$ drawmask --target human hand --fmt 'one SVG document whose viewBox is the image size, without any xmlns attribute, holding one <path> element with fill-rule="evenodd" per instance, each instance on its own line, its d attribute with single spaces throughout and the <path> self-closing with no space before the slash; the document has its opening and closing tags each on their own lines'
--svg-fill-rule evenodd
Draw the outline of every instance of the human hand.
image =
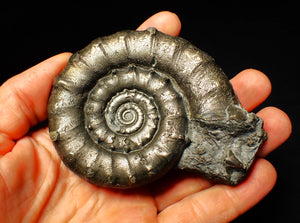
<svg viewBox="0 0 300 223">
<path fill-rule="evenodd" d="M 264 127 L 269 137 L 257 154 L 257 158 L 246 180 L 235 187 L 223 185 L 214 185 L 199 176 L 183 172 L 173 172 L 151 185 L 136 189 L 122 190 L 99 188 L 86 182 L 67 169 L 62 163 L 50 139 L 47 127 L 33 128 L 47 119 L 47 103 L 53 79 L 65 66 L 71 54 L 63 53 L 47 60 L 10 79 L 0 87 L 0 213 L 0 222 L 138 222 L 221 222 L 227 222 L 232 220 L 249 209 L 263 198 L 274 186 L 276 179 L 276 172 L 273 166 L 263 158 L 286 140 L 291 132 L 291 124 L 287 115 L 282 111 L 273 107 L 267 107 L 257 113 L 264 121 Z M 262 73 L 256 70 L 250 69 L 241 72 L 231 80 L 232 85 L 242 104 L 249 112 L 264 101 L 270 93 L 271 87 L 269 79 Z M 154 26 L 159 30 L 171 35 L 178 35 L 180 31 L 180 21 L 176 15 L 168 12 L 161 12 L 151 17 L 137 29 L 141 30 Z"/>
</svg>

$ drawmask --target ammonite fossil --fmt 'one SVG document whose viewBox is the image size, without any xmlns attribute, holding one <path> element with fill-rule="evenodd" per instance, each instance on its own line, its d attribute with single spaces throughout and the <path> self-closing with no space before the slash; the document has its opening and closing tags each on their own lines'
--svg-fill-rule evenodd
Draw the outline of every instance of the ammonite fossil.
<svg viewBox="0 0 300 223">
<path fill-rule="evenodd" d="M 172 168 L 176 168 L 198 172 L 210 180 L 219 183 L 235 185 L 244 179 L 257 150 L 266 139 L 262 120 L 254 114 L 243 109 L 222 69 L 216 64 L 213 58 L 184 39 L 167 35 L 152 28 L 144 31 L 122 31 L 106 37 L 98 38 L 85 48 L 72 55 L 68 64 L 60 74 L 55 78 L 48 106 L 50 136 L 61 158 L 67 167 L 89 182 L 98 186 L 117 188 L 130 188 L 140 186 L 160 178 Z"/>
</svg>

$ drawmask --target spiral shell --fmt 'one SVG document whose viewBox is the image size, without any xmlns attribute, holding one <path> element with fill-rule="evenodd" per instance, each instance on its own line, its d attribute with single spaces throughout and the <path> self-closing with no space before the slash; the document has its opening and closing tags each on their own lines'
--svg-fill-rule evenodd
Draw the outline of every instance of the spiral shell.
<svg viewBox="0 0 300 223">
<path fill-rule="evenodd" d="M 228 123 L 228 119 L 240 123 L 254 123 L 256 133 L 256 126 L 262 127 L 261 119 L 248 114 L 240 105 L 227 78 L 211 57 L 182 38 L 169 36 L 152 28 L 145 31 L 122 31 L 107 37 L 98 38 L 85 48 L 73 55 L 64 70 L 55 78 L 48 106 L 50 138 L 54 141 L 57 150 L 64 163 L 77 174 L 95 185 L 118 188 L 128 188 L 140 186 L 153 181 L 162 176 L 177 165 L 182 169 L 187 169 L 190 152 L 186 153 L 184 151 L 200 151 L 199 146 L 204 144 L 200 136 L 206 135 L 208 131 L 203 131 L 203 126 L 213 126 L 209 123 Z M 230 149 L 221 150 L 223 160 L 229 159 L 228 163 L 235 168 L 241 160 L 237 152 Z M 227 166 L 224 171 L 207 172 L 205 168 L 201 168 L 202 174 L 206 175 L 211 179 L 215 178 L 222 182 L 231 182 L 227 175 L 228 171 Z M 258 135 L 255 145 L 242 172 L 251 165 L 256 150 L 264 140 L 265 134 L 263 130 Z M 222 175 L 216 178 L 217 172 Z"/>
</svg>

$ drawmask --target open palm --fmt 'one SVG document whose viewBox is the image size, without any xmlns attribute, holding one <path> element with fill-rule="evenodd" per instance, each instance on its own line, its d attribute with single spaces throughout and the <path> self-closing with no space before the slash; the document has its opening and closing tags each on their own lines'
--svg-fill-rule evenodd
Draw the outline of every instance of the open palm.
<svg viewBox="0 0 300 223">
<path fill-rule="evenodd" d="M 200 176 L 179 172 L 172 172 L 157 182 L 141 188 L 132 190 L 116 190 L 96 187 L 84 181 L 70 171 L 64 166 L 56 152 L 49 137 L 48 128 L 39 124 L 47 119 L 47 102 L 53 79 L 65 66 L 71 54 L 64 53 L 55 56 L 10 79 L 1 86 L 0 91 L 0 222 L 157 222 L 226 222 L 235 218 L 249 209 L 263 198 L 274 186 L 276 179 L 276 172 L 272 165 L 263 158 L 287 139 L 291 132 L 291 123 L 286 114 L 277 108 L 271 107 L 265 108 L 256 114 L 265 121 L 264 127 L 268 134 L 269 138 L 258 153 L 257 158 L 246 180 L 236 187 L 221 185 L 213 185 Z M 256 70 L 248 69 L 235 76 L 231 81 L 235 91 L 244 107 L 249 111 L 255 108 L 267 98 L 271 90 L 271 85 L 267 77 L 262 73 Z M 180 21 L 175 14 L 168 12 L 161 12 L 151 17 L 140 26 L 140 30 L 153 26 L 159 30 L 171 35 L 178 35 L 180 31 Z"/>
</svg>

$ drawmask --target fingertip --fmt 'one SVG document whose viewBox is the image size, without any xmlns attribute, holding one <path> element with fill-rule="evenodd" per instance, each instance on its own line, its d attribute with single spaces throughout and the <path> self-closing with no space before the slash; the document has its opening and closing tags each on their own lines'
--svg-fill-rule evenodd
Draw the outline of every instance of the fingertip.
<svg viewBox="0 0 300 223">
<path fill-rule="evenodd" d="M 256 159 L 252 166 L 252 167 L 246 180 L 239 185 L 235 187 L 235 193 L 236 193 L 241 196 L 244 196 L 244 199 L 249 201 L 249 202 L 253 204 L 251 205 L 246 208 L 250 208 L 257 203 L 271 191 L 275 185 L 277 180 L 277 172 L 275 168 L 270 162 L 265 159 L 262 158 Z M 254 193 L 257 196 L 253 197 Z"/>
<path fill-rule="evenodd" d="M 273 165 L 268 161 L 262 158 L 258 158 L 253 164 L 248 176 L 243 182 L 238 185 L 234 187 L 227 187 L 227 194 L 231 201 L 233 201 L 236 210 L 232 216 L 226 220 L 230 221 L 234 219 L 238 216 L 244 213 L 255 205 L 263 199 L 274 187 L 276 183 L 277 179 L 277 172 Z"/>
<path fill-rule="evenodd" d="M 179 18 L 175 13 L 168 11 L 162 11 L 153 15 L 149 18 L 142 24 L 139 26 L 137 30 L 144 30 L 151 27 L 154 27 L 160 31 L 170 35 L 176 36 L 179 35 L 181 28 L 181 23 Z"/>
<path fill-rule="evenodd" d="M 68 52 L 64 52 L 53 56 L 42 62 L 41 63 L 47 62 L 50 63 L 60 64 L 60 68 L 61 66 L 62 68 L 66 65 L 69 60 L 70 56 L 71 58 L 72 53 Z"/>
<path fill-rule="evenodd" d="M 278 176 L 277 172 L 275 168 L 269 161 L 265 159 L 260 159 L 264 161 L 262 162 L 265 162 L 265 166 L 263 167 L 267 169 L 266 173 L 266 177 L 268 177 L 272 176 L 271 179 L 270 181 L 269 179 L 269 186 L 270 190 L 268 191 L 271 191 L 275 185 L 277 181 Z"/>
<path fill-rule="evenodd" d="M 246 110 L 250 111 L 260 104 L 270 95 L 272 88 L 272 86 L 269 78 L 262 72 L 258 70 L 254 69 L 246 69 L 241 72 L 233 78 L 232 77 L 231 82 L 238 97 L 242 105 Z"/>
<path fill-rule="evenodd" d="M 267 75 L 259 70 L 252 68 L 248 68 L 241 72 L 242 74 L 247 75 L 251 75 L 254 80 L 259 80 L 259 82 L 261 82 L 264 86 L 268 92 L 271 92 L 271 88 L 272 88 L 270 79 L 269 79 Z"/>
<path fill-rule="evenodd" d="M 265 193 L 268 193 L 274 186 L 277 180 L 277 172 L 274 166 L 267 160 L 262 158 L 258 158 L 253 164 L 252 168 L 248 177 L 249 181 L 251 181 L 250 185 L 251 184 L 255 184 L 258 188 L 262 186 L 264 186 L 265 190 Z M 247 180 L 244 182 L 247 183 Z"/>
<path fill-rule="evenodd" d="M 264 120 L 264 128 L 268 135 L 268 139 L 263 145 L 260 149 L 257 154 L 257 156 L 261 157 L 265 156 L 271 152 L 287 140 L 290 136 L 292 132 L 292 124 L 290 119 L 288 115 L 283 111 L 275 107 L 266 107 L 256 114 Z"/>
<path fill-rule="evenodd" d="M 72 54 L 71 52 L 65 52 L 58 54 L 52 57 L 57 57 L 63 59 L 64 60 L 69 59 Z"/>
</svg>

